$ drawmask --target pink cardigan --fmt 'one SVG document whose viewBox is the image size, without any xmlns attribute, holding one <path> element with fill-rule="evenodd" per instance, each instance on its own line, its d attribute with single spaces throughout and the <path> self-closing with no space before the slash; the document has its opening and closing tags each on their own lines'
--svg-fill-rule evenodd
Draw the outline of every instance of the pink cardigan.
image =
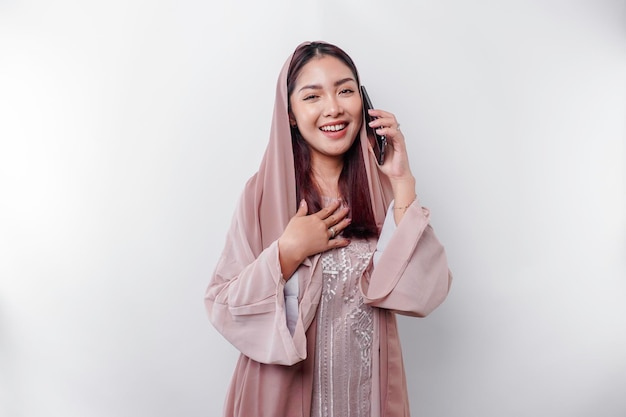
<svg viewBox="0 0 626 417">
<path fill-rule="evenodd" d="M 222 256 L 206 292 L 205 303 L 210 320 L 218 331 L 241 352 L 226 401 L 224 416 L 268 417 L 287 416 L 309 416 L 311 406 L 313 351 L 315 344 L 315 327 L 313 323 L 321 291 L 321 271 L 316 267 L 320 254 L 307 259 L 298 269 L 299 289 L 299 308 L 297 322 L 293 336 L 287 327 L 284 294 L 285 282 L 281 275 L 276 241 L 271 244 L 252 262 L 248 262 L 250 254 L 239 253 L 242 248 L 241 238 L 245 240 L 246 205 L 242 200 L 233 220 Z M 372 352 L 379 352 L 379 365 L 380 415 L 386 417 L 409 416 L 407 391 L 399 337 L 394 313 L 424 317 L 441 304 L 448 294 L 451 278 L 444 249 L 429 224 L 429 212 L 415 201 L 407 210 L 403 219 L 394 232 L 371 274 L 367 273 L 361 278 L 361 290 L 367 304 L 377 307 L 380 347 Z M 245 195 L 255 188 L 256 176 L 247 183 Z M 226 276 L 219 272 L 239 270 L 238 274 Z"/>
</svg>

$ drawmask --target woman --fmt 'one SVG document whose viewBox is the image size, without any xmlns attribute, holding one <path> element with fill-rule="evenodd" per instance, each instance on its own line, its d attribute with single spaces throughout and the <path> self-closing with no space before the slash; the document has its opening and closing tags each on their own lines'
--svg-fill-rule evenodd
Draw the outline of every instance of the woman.
<svg viewBox="0 0 626 417">
<path fill-rule="evenodd" d="M 395 313 L 424 317 L 446 299 L 451 279 L 444 250 L 428 224 L 429 212 L 418 204 L 403 135 L 393 114 L 378 109 L 369 112 L 375 119 L 370 125 L 389 141 L 385 163 L 378 166 L 370 148 L 363 119 L 358 73 L 350 57 L 336 46 L 318 42 L 301 44 L 285 64 L 279 77 L 269 143 L 258 172 L 247 182 L 232 223 L 224 249 L 204 298 L 209 317 L 216 329 L 241 352 L 225 404 L 224 416 L 369 416 L 409 416 L 408 399 Z"/>
</svg>

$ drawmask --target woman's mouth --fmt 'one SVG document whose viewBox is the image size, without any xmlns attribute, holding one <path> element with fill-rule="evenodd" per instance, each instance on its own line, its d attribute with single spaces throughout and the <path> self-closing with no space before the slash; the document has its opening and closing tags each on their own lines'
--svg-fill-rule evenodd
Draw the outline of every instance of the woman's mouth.
<svg viewBox="0 0 626 417">
<path fill-rule="evenodd" d="M 347 127 L 347 123 L 338 123 L 340 124 L 328 125 L 320 127 L 320 131 L 321 130 L 325 132 L 335 132 L 340 131 L 346 128 Z"/>
</svg>

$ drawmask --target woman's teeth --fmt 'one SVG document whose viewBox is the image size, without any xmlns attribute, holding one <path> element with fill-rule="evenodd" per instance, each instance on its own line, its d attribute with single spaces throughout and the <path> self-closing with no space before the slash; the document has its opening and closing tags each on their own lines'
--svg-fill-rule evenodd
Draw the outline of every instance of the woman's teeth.
<svg viewBox="0 0 626 417">
<path fill-rule="evenodd" d="M 338 125 L 334 125 L 324 126 L 320 128 L 323 131 L 338 131 L 343 130 L 346 126 L 346 124 L 336 124 Z"/>
</svg>

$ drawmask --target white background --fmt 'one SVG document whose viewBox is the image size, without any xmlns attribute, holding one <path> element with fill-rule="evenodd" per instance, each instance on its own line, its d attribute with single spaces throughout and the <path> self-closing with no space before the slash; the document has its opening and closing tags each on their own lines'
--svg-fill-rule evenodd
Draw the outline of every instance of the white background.
<svg viewBox="0 0 626 417">
<path fill-rule="evenodd" d="M 340 45 L 354 58 L 376 106 L 395 112 L 404 129 L 421 202 L 432 210 L 432 224 L 446 248 L 455 278 L 448 300 L 427 319 L 400 319 L 413 415 L 428 417 L 539 416 L 626 416 L 626 150 L 626 2 L 613 0 L 461 1 L 283 1 L 112 0 L 107 2 L 1 0 L 0 5 L 0 417 L 218 416 L 238 353 L 211 326 L 204 312 L 203 294 L 216 261 L 242 184 L 258 167 L 268 135 L 277 75 L 285 59 L 301 41 L 322 39 Z"/>
</svg>

